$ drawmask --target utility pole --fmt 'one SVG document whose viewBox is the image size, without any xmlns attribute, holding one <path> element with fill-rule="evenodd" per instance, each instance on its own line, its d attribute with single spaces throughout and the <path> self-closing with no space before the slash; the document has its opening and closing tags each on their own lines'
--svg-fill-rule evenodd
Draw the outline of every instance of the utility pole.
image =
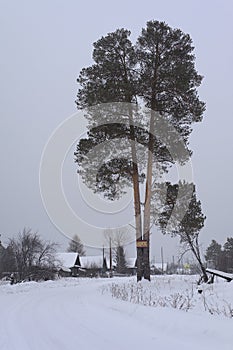
<svg viewBox="0 0 233 350">
<path fill-rule="evenodd" d="M 175 259 L 173 254 L 172 259 L 172 265 L 173 263 L 172 267 L 173 265 L 172 271 L 173 275 L 176 271 L 175 266 Z"/>
<path fill-rule="evenodd" d="M 110 252 L 110 277 L 112 277 L 112 251 L 111 240 L 111 236 L 109 241 L 110 245 L 110 248 L 109 246 Z"/>
<path fill-rule="evenodd" d="M 164 264 L 163 251 L 163 247 L 161 247 L 161 255 L 162 269 L 162 274 L 164 274 Z"/>
<path fill-rule="evenodd" d="M 104 250 L 104 246 L 103 244 L 102 253 L 103 257 L 103 261 L 104 263 L 105 254 Z"/>
</svg>

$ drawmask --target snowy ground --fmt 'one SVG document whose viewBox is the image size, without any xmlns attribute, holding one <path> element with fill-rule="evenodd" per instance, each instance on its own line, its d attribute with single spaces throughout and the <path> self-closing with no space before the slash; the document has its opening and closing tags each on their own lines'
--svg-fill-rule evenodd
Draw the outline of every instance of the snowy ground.
<svg viewBox="0 0 233 350">
<path fill-rule="evenodd" d="M 208 299 L 211 305 L 218 305 L 219 311 L 225 305 L 233 305 L 233 282 L 228 283 L 219 281 L 213 286 L 207 287 L 203 294 L 198 294 L 194 283 L 196 279 L 192 277 L 178 276 L 163 276 L 154 278 L 151 284 L 143 282 L 139 288 L 151 298 L 167 298 L 178 293 L 185 295 L 191 292 L 193 306 L 186 311 L 171 307 L 162 307 L 158 305 L 148 306 L 142 305 L 135 300 L 123 301 L 112 297 L 113 286 L 121 289 L 135 288 L 134 279 L 117 278 L 111 279 L 63 279 L 51 282 L 36 283 L 32 282 L 15 285 L 0 285 L 0 350 L 71 350 L 75 349 L 90 350 L 113 350 L 136 349 L 181 350 L 185 349 L 194 350 L 229 350 L 233 348 L 233 319 L 217 313 L 210 314 L 203 303 L 203 298 Z"/>
</svg>

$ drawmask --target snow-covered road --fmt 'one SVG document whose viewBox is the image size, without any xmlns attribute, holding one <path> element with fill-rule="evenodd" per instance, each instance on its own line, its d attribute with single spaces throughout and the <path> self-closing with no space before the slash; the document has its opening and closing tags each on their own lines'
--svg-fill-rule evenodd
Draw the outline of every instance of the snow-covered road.
<svg viewBox="0 0 233 350">
<path fill-rule="evenodd" d="M 8 285 L 0 286 L 0 350 L 71 350 L 75 349 L 92 350 L 156 349 L 161 350 L 175 349 L 204 350 L 208 349 L 215 350 L 231 350 L 233 346 L 232 320 L 222 317 L 214 317 L 207 314 L 189 313 L 173 309 L 146 307 L 112 299 L 110 295 L 101 293 L 101 286 L 112 282 L 112 280 L 90 279 L 66 279 L 53 282 L 35 283 L 25 283 L 12 286 Z"/>
</svg>

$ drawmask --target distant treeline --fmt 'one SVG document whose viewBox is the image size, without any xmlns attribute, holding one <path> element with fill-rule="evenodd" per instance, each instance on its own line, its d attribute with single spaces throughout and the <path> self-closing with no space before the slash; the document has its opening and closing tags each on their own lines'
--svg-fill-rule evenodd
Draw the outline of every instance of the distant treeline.
<svg viewBox="0 0 233 350">
<path fill-rule="evenodd" d="M 233 238 L 229 236 L 223 246 L 213 239 L 211 243 L 208 247 L 206 251 L 205 258 L 209 267 L 212 268 L 231 273 L 233 273 Z"/>
</svg>

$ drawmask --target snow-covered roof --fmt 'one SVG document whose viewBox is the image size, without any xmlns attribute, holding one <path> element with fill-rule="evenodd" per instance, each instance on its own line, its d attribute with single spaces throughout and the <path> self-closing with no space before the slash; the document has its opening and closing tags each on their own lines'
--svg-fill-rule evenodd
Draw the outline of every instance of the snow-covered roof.
<svg viewBox="0 0 233 350">
<path fill-rule="evenodd" d="M 126 259 L 127 265 L 127 267 L 130 268 L 135 268 L 136 258 L 128 258 Z"/>
<path fill-rule="evenodd" d="M 103 256 L 101 255 L 97 256 L 81 256 L 79 257 L 81 266 L 83 268 L 89 268 L 93 266 L 97 267 L 98 268 L 102 268 L 103 266 Z"/>
<path fill-rule="evenodd" d="M 58 262 L 58 266 L 64 269 L 64 268 L 68 269 L 72 267 L 77 266 L 76 264 L 77 256 L 78 258 L 78 253 L 68 252 L 64 253 L 57 253 L 56 255 L 56 259 Z M 80 266 L 83 268 L 89 268 L 93 267 L 102 268 L 103 266 L 103 257 L 104 256 L 101 255 L 97 256 L 79 256 Z M 107 266 L 111 265 L 107 261 Z"/>
<path fill-rule="evenodd" d="M 76 262 L 77 256 L 78 258 L 78 253 L 72 252 L 67 252 L 65 253 L 57 253 L 56 256 L 56 260 L 58 261 L 58 265 L 63 268 L 68 268 L 68 269 L 74 266 Z"/>
<path fill-rule="evenodd" d="M 61 271 L 70 273 L 71 271 L 71 269 L 70 268 L 62 267 L 61 267 L 60 271 L 63 270 Z"/>
</svg>

